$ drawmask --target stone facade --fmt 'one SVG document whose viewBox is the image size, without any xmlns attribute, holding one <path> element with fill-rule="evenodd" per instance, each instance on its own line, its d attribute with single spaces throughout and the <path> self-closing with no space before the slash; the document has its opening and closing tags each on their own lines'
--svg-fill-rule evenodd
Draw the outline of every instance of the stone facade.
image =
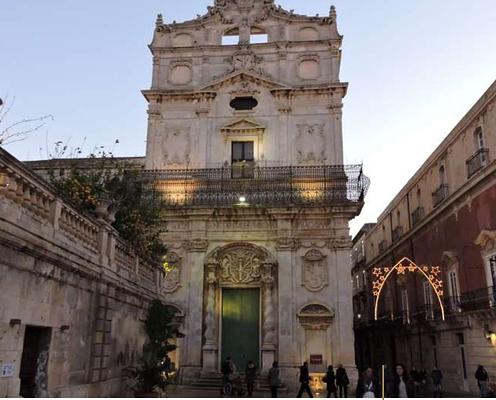
<svg viewBox="0 0 496 400">
<path fill-rule="evenodd" d="M 492 381 L 496 376 L 496 200 L 496 86 L 494 82 L 426 161 L 379 217 L 376 224 L 367 225 L 354 240 L 353 261 L 354 302 L 357 363 L 360 367 L 403 362 L 409 369 L 413 367 L 430 369 L 437 363 L 444 375 L 444 388 L 450 392 L 470 392 L 473 396 L 479 392 L 473 374 L 480 363 L 485 366 Z M 372 269 L 377 266 L 392 266 L 405 255 L 419 265 L 432 265 L 441 267 L 443 284 L 442 303 L 446 318 L 442 320 L 441 307 L 428 282 L 419 273 L 393 279 L 385 286 L 378 310 L 379 321 L 373 321 Z"/>
<path fill-rule="evenodd" d="M 149 103 L 149 119 L 145 167 L 170 206 L 165 217 L 167 232 L 162 236 L 179 268 L 166 278 L 167 298 L 184 312 L 184 340 L 176 359 L 183 383 L 194 381 L 198 377 L 218 374 L 223 356 L 223 292 L 228 289 L 256 288 L 260 292 L 259 347 L 256 362 L 264 374 L 277 359 L 285 385 L 297 384 L 298 365 L 309 360 L 312 374 L 322 374 L 328 364 L 343 363 L 355 380 L 349 252 L 351 247 L 348 221 L 360 212 L 365 188 L 362 175 L 347 179 L 343 165 L 341 110 L 347 84 L 339 81 L 342 37 L 338 34 L 334 7 L 326 17 L 309 17 L 286 11 L 269 0 L 219 1 L 209 8 L 207 14 L 187 22 L 166 24 L 159 14 L 150 48 L 153 56 L 152 88 L 142 91 Z M 237 165 L 233 148 L 240 142 L 250 144 L 249 156 Z M 339 186 L 339 179 L 357 185 L 359 195 L 351 199 L 345 183 Z M 266 35 L 263 43 L 250 43 L 256 33 Z M 225 36 L 236 37 L 237 43 L 226 46 L 222 41 Z M 322 171 L 332 170 L 332 178 Z"/>
<path fill-rule="evenodd" d="M 60 397 L 106 397 L 125 394 L 123 368 L 137 364 L 145 338 L 140 324 L 150 299 L 161 296 L 163 282 L 157 271 L 140 262 L 106 222 L 93 220 L 78 213 L 56 196 L 50 186 L 4 150 L 0 150 L 0 367 L 3 373 L 0 379 L 0 397 L 18 397 L 20 393 L 25 396 Z"/>
</svg>

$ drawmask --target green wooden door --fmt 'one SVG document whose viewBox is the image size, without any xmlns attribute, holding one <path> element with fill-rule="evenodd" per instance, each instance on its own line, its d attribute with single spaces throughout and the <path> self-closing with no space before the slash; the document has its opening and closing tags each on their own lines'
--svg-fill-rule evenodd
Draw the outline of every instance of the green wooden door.
<svg viewBox="0 0 496 400">
<path fill-rule="evenodd" d="M 227 356 L 231 356 L 237 368 L 238 372 L 244 372 L 247 362 L 251 360 L 259 367 L 259 289 L 223 289 L 222 298 L 222 362 Z"/>
</svg>

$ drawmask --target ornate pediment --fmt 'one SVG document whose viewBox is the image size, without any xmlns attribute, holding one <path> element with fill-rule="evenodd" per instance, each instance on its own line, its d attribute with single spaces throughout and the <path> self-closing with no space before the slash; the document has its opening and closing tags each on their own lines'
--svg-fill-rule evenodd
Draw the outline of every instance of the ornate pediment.
<svg viewBox="0 0 496 400">
<path fill-rule="evenodd" d="M 232 71 L 199 89 L 200 91 L 204 91 L 208 92 L 217 90 L 225 86 L 229 86 L 239 82 L 248 82 L 268 88 L 269 90 L 280 89 L 289 89 L 288 86 L 274 81 L 255 72 L 245 71 Z"/>
<path fill-rule="evenodd" d="M 210 24 L 239 25 L 245 24 L 250 26 L 268 20 L 273 20 L 315 22 L 319 24 L 333 24 L 336 20 L 336 10 L 332 5 L 327 16 L 322 16 L 317 15 L 313 16 L 302 15 L 294 13 L 294 10 L 285 10 L 279 5 L 275 5 L 273 0 L 215 0 L 213 6 L 207 6 L 207 13 L 202 15 L 198 14 L 196 18 L 178 23 L 164 24 L 163 18 L 160 14 L 156 21 L 156 25 L 157 31 L 164 31 L 169 32 L 173 29 L 194 26 L 202 26 Z"/>
<path fill-rule="evenodd" d="M 226 142 L 230 138 L 234 137 L 247 136 L 256 136 L 260 139 L 262 138 L 265 131 L 266 127 L 250 119 L 246 118 L 242 118 L 226 125 L 220 130 Z"/>
</svg>

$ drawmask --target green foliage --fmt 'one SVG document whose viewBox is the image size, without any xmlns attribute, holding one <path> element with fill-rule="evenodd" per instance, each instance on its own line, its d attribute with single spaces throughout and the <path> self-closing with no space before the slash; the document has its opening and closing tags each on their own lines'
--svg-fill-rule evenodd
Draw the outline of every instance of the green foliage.
<svg viewBox="0 0 496 400">
<path fill-rule="evenodd" d="M 109 220 L 123 239 L 127 240 L 137 255 L 150 262 L 158 264 L 167 250 L 160 239 L 162 214 L 161 199 L 153 195 L 153 190 L 146 185 L 140 177 L 138 171 L 127 170 L 114 159 L 103 154 L 102 158 L 89 156 L 96 159 L 91 168 L 81 169 L 75 161 L 70 169 L 60 176 L 56 176 L 54 172 L 50 172 L 50 181 L 60 195 L 72 204 L 78 211 L 98 216 L 101 207 L 108 208 Z"/>
<path fill-rule="evenodd" d="M 150 393 L 157 390 L 164 390 L 167 383 L 167 376 L 170 366 L 170 361 L 167 356 L 168 353 L 176 349 L 176 345 L 170 342 L 173 339 L 185 336 L 178 331 L 178 324 L 174 322 L 175 310 L 170 306 L 165 305 L 159 300 L 154 300 L 149 307 L 146 318 L 143 322 L 144 329 L 147 336 L 147 340 L 143 347 L 143 353 L 140 367 L 132 370 L 132 378 L 134 379 L 133 388 L 135 391 L 143 393 Z"/>
</svg>

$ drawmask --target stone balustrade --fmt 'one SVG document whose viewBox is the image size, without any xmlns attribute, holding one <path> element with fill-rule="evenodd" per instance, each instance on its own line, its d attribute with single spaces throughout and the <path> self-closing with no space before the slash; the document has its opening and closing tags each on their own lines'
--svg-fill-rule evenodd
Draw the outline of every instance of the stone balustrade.
<svg viewBox="0 0 496 400">
<path fill-rule="evenodd" d="M 58 197 L 53 187 L 0 147 L 0 199 L 3 203 L 3 208 L 0 212 L 0 216 L 5 216 L 13 225 L 25 225 L 29 222 L 27 229 L 42 235 L 55 243 L 71 249 L 78 254 L 83 254 L 99 267 L 115 273 L 119 276 L 134 282 L 155 293 L 157 289 L 157 275 L 154 268 L 146 263 L 140 261 L 126 242 L 119 237 L 117 232 L 106 222 L 81 214 L 65 201 Z"/>
</svg>

